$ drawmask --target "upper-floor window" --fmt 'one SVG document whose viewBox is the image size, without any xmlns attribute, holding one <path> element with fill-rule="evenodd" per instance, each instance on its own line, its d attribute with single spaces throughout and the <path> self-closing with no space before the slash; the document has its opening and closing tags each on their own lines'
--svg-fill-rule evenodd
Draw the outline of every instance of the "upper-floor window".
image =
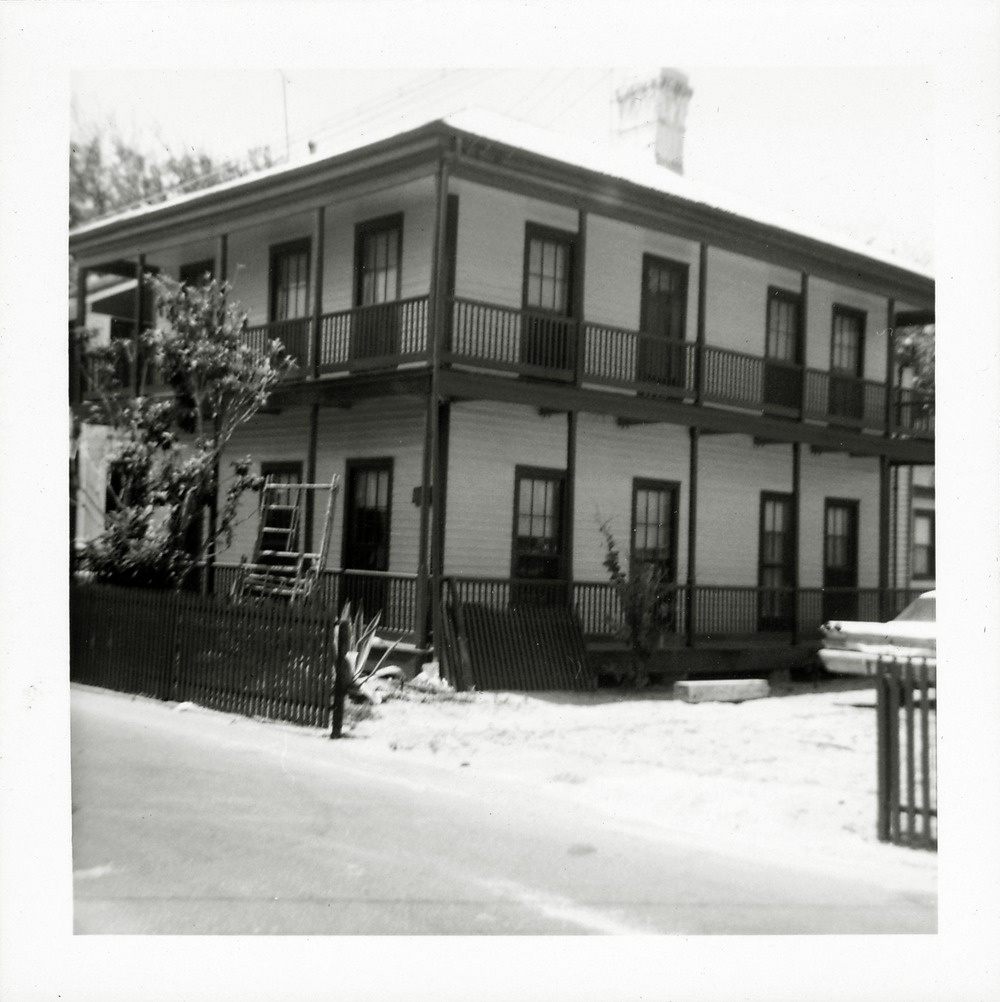
<svg viewBox="0 0 1000 1002">
<path fill-rule="evenodd" d="M 865 316 L 864 312 L 834 305 L 833 312 L 831 343 L 831 371 L 859 378 L 863 375 L 863 351 Z"/>
<path fill-rule="evenodd" d="M 798 294 L 775 288 L 770 288 L 768 296 L 766 354 L 769 360 L 799 365 L 802 359 L 801 336 L 801 298 Z"/>
<path fill-rule="evenodd" d="M 915 511 L 913 515 L 912 563 L 913 578 L 933 578 L 936 572 L 935 537 L 935 516 L 933 511 Z"/>
<path fill-rule="evenodd" d="M 272 247 L 270 255 L 270 321 L 278 321 L 306 317 L 309 313 L 310 241 L 306 239 Z"/>
<path fill-rule="evenodd" d="M 573 235 L 529 224 L 526 231 L 526 244 L 524 290 L 524 306 L 529 309 L 541 310 L 568 317 L 572 311 Z"/>
<path fill-rule="evenodd" d="M 359 306 L 373 305 L 393 301 L 400 297 L 401 276 L 402 216 L 398 214 L 360 224 L 356 231 L 356 278 L 355 303 Z"/>
</svg>

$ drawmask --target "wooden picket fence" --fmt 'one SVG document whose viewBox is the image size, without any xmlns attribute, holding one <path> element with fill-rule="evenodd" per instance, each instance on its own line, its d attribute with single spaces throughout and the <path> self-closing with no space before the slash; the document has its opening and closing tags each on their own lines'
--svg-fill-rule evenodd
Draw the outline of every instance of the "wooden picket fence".
<svg viewBox="0 0 1000 1002">
<path fill-rule="evenodd" d="M 150 591 L 89 584 L 70 587 L 70 676 L 72 681 L 179 702 L 189 701 L 217 710 L 320 727 L 329 726 L 332 710 L 336 649 L 337 619 L 331 612 L 269 602 L 234 605 L 225 598 L 166 591 Z"/>
<path fill-rule="evenodd" d="M 877 833 L 879 840 L 916 848 L 937 849 L 936 696 L 936 662 L 931 658 L 880 658 L 876 670 L 878 762 L 878 795 Z"/>
</svg>

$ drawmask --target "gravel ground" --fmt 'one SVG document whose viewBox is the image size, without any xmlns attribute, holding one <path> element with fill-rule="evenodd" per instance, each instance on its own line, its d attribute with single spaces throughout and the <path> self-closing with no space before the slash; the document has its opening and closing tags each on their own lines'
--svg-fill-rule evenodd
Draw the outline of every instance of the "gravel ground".
<svg viewBox="0 0 1000 1002">
<path fill-rule="evenodd" d="M 604 690 L 593 693 L 474 693 L 442 698 L 408 689 L 375 707 L 368 718 L 349 711 L 345 728 L 346 738 L 361 751 L 429 759 L 446 768 L 467 768 L 504 776 L 588 800 L 617 815 L 648 819 L 751 851 L 780 851 L 877 866 L 885 863 L 930 876 L 936 868 L 936 854 L 880 844 L 876 838 L 876 744 L 873 688 L 861 679 L 826 680 L 816 683 L 790 683 L 772 688 L 770 697 L 738 703 L 690 703 L 674 698 L 670 689 Z"/>
</svg>

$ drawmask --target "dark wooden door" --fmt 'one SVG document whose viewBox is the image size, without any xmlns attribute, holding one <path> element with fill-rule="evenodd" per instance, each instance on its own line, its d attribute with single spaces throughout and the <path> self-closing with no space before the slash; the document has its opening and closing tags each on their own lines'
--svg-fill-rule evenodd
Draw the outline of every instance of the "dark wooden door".
<svg viewBox="0 0 1000 1002">
<path fill-rule="evenodd" d="M 824 526 L 823 619 L 857 620 L 858 612 L 858 502 L 853 500 L 841 500 L 827 499 L 825 505 Z"/>
<path fill-rule="evenodd" d="M 864 416 L 863 351 L 863 337 L 865 313 L 835 306 L 833 315 L 828 412 L 831 417 L 860 421 Z"/>
<path fill-rule="evenodd" d="M 345 571 L 386 572 L 389 568 L 391 532 L 391 506 L 393 471 L 391 458 L 348 462 L 346 479 L 344 547 L 343 564 Z M 368 618 L 385 611 L 388 594 L 388 582 L 384 577 L 345 573 L 342 601 L 350 601 L 354 611 L 361 607 Z"/>
<path fill-rule="evenodd" d="M 758 624 L 760 631 L 791 631 L 794 625 L 794 594 L 796 559 L 793 497 L 789 494 L 763 492 L 761 498 L 759 566 L 759 585 L 760 591 Z"/>
<path fill-rule="evenodd" d="M 390 357 L 400 352 L 400 312 L 402 221 L 398 215 L 359 226 L 356 233 L 355 258 L 356 281 L 355 296 L 356 311 L 352 328 L 351 358 L 359 359 Z"/>
<path fill-rule="evenodd" d="M 796 294 L 777 289 L 770 289 L 768 299 L 766 345 L 763 394 L 765 407 L 787 409 L 795 412 L 801 409 L 802 401 L 801 297 Z"/>
<path fill-rule="evenodd" d="M 684 346 L 687 303 L 688 265 L 645 254 L 643 262 L 639 349 L 636 358 L 638 381 L 681 387 L 685 385 L 685 355 Z"/>
<path fill-rule="evenodd" d="M 518 466 L 516 473 L 514 511 L 511 601 L 513 605 L 561 603 L 565 598 L 565 589 L 547 583 L 563 581 L 565 562 L 565 473 L 561 471 Z"/>
</svg>

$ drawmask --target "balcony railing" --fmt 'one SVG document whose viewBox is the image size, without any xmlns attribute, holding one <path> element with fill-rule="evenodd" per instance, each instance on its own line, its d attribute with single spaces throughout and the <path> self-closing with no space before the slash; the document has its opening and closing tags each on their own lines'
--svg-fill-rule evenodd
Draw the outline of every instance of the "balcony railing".
<svg viewBox="0 0 1000 1002">
<path fill-rule="evenodd" d="M 898 614 L 919 592 L 909 589 L 847 588 L 769 588 L 722 585 L 669 585 L 662 589 L 662 618 L 661 641 L 667 645 L 684 643 L 690 626 L 692 637 L 701 643 L 754 636 L 781 642 L 819 640 L 819 625 L 830 619 L 849 619 L 882 622 Z M 464 605 L 477 605 L 496 610 L 527 604 L 570 604 L 577 614 L 585 636 L 595 640 L 620 638 L 624 618 L 618 596 L 610 582 L 513 581 L 508 578 L 448 577 L 448 596 Z"/>
<path fill-rule="evenodd" d="M 442 320 L 441 365 L 608 389 L 627 394 L 705 403 L 865 432 L 892 432 L 930 439 L 934 436 L 934 394 L 908 389 L 893 390 L 893 406 L 888 409 L 885 383 L 835 372 L 814 369 L 712 345 L 670 340 L 643 332 L 470 299 L 450 297 Z M 327 313 L 320 318 L 318 356 L 314 359 L 314 319 L 309 317 L 250 326 L 247 331 L 248 342 L 263 351 L 276 338 L 296 362 L 290 378 L 395 369 L 430 361 L 429 296 L 418 297 Z M 134 371 L 119 376 L 134 386 Z"/>
</svg>

